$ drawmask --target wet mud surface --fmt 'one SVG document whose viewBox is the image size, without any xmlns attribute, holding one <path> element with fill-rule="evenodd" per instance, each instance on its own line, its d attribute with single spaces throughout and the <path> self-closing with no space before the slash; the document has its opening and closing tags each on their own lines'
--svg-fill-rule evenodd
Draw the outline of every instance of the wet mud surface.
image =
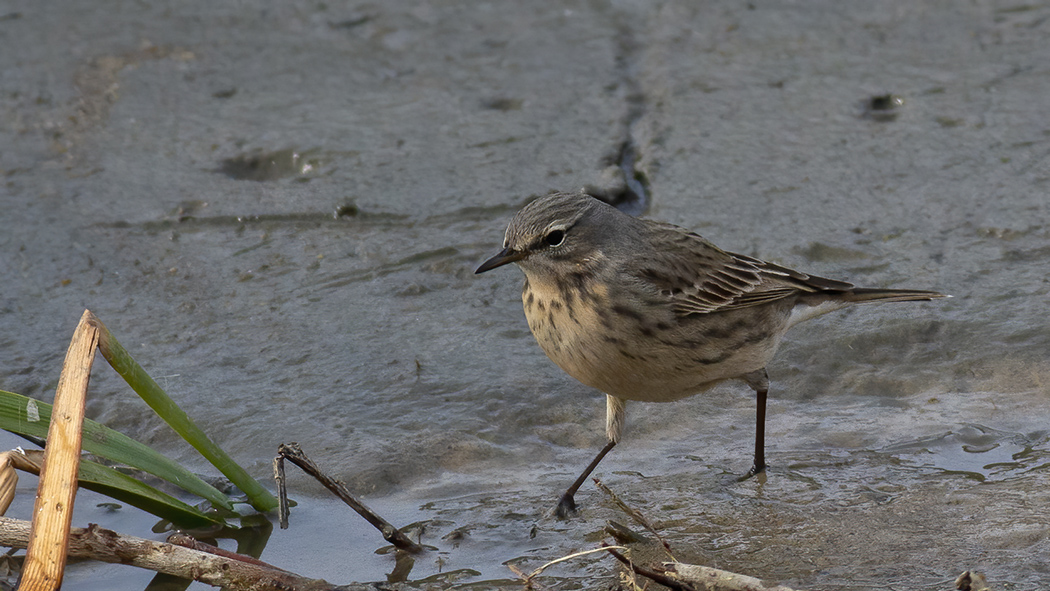
<svg viewBox="0 0 1050 591">
<path fill-rule="evenodd" d="M 5 232 L 0 233 L 0 387 L 50 401 L 70 335 L 84 308 L 90 308 L 215 440 L 263 480 L 280 442 L 296 441 L 375 509 L 434 547 L 406 576 L 470 589 L 517 588 L 507 562 L 525 570 L 599 543 L 606 520 L 627 520 L 590 484 L 578 496 L 582 515 L 565 523 L 547 517 L 558 495 L 603 442 L 604 400 L 549 363 L 530 336 L 519 301 L 521 274 L 511 267 L 475 278 L 473 268 L 499 249 L 510 216 L 535 195 L 585 186 L 654 217 L 692 228 L 726 249 L 862 286 L 937 289 L 955 296 L 944 302 L 864 306 L 793 328 L 770 370 L 767 478 L 736 481 L 749 465 L 754 407 L 748 387 L 732 383 L 678 404 L 629 405 L 625 439 L 600 466 L 601 480 L 655 522 L 683 559 L 815 589 L 947 589 L 963 569 L 984 571 L 996 589 L 1041 589 L 1050 579 L 1047 497 L 1050 456 L 1050 325 L 1046 320 L 1050 164 L 1048 6 L 999 3 L 778 4 L 390 3 L 243 6 L 22 3 L 1 14 L 0 195 Z M 376 533 L 303 476 L 292 476 L 292 529 L 272 531 L 262 559 L 334 583 L 385 580 L 398 566 Z M 205 472 L 204 465 L 104 366 L 93 376 L 89 415 Z M 541 580 L 549 589 L 602 588 L 616 582 L 611 558 L 592 555 L 550 568 Z M 73 520 L 156 538 L 151 517 L 86 495 Z M 67 584 L 85 589 L 144 588 L 152 575 L 82 562 L 70 567 Z M 35 483 L 26 477 L 10 516 L 27 518 Z"/>
</svg>

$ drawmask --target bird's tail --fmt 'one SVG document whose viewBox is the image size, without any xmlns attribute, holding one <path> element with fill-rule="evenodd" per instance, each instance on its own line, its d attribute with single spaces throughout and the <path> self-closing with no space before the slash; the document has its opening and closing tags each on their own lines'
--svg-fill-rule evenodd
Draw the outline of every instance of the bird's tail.
<svg viewBox="0 0 1050 591">
<path fill-rule="evenodd" d="M 862 288 L 840 288 L 836 289 L 828 289 L 803 297 L 802 302 L 807 305 L 796 306 L 792 311 L 789 320 L 789 326 L 845 307 L 853 303 L 877 302 L 914 301 L 927 301 L 951 296 L 932 291 L 892 289 Z"/>
<path fill-rule="evenodd" d="M 952 296 L 937 292 L 921 290 L 889 289 L 865 288 L 855 288 L 844 292 L 839 299 L 843 301 L 856 303 L 878 301 L 888 302 L 895 301 L 928 301 Z"/>
</svg>

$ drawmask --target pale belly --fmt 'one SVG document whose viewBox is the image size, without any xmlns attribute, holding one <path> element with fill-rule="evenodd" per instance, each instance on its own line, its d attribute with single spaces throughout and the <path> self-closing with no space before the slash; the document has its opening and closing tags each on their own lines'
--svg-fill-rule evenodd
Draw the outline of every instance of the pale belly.
<svg viewBox="0 0 1050 591">
<path fill-rule="evenodd" d="M 723 313 L 676 318 L 670 308 L 648 308 L 644 315 L 638 307 L 610 305 L 607 290 L 593 284 L 579 297 L 570 297 L 547 286 L 527 283 L 522 297 L 529 327 L 543 350 L 559 367 L 582 383 L 622 399 L 663 402 L 676 400 L 699 393 L 724 380 L 738 378 L 765 367 L 774 354 L 788 325 L 791 305 L 759 307 Z"/>
</svg>

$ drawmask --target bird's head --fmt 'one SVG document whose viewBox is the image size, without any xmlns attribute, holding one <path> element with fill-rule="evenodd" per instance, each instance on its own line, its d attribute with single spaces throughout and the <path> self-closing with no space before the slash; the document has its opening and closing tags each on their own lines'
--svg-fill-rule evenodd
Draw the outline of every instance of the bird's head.
<svg viewBox="0 0 1050 591">
<path fill-rule="evenodd" d="M 615 240 L 615 233 L 619 216 L 631 219 L 614 208 L 584 193 L 552 193 L 530 203 L 517 213 L 507 228 L 502 250 L 477 268 L 476 273 L 482 273 L 509 263 L 517 263 L 527 273 L 557 273 L 601 258 L 603 246 Z"/>
</svg>

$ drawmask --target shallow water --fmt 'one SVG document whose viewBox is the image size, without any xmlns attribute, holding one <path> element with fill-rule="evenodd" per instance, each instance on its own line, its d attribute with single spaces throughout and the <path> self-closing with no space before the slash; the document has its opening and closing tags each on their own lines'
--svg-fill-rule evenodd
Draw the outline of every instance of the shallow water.
<svg viewBox="0 0 1050 591">
<path fill-rule="evenodd" d="M 964 569 L 982 570 L 1000 588 L 1037 589 L 1050 579 L 1047 503 L 1050 426 L 1047 221 L 1048 142 L 1046 7 L 903 3 L 787 6 L 713 4 L 700 11 L 671 4 L 555 5 L 397 4 L 235 10 L 205 4 L 177 9 L 26 4 L 0 26 L 6 40 L 0 134 L 3 204 L 0 387 L 50 400 L 68 340 L 83 309 L 88 307 L 225 449 L 265 480 L 278 443 L 295 441 L 395 524 L 425 523 L 421 539 L 439 549 L 416 562 L 411 579 L 470 569 L 459 584 L 511 588 L 508 561 L 525 569 L 598 543 L 606 519 L 627 520 L 590 484 L 578 494 L 582 517 L 566 523 L 545 517 L 558 495 L 603 442 L 604 401 L 549 363 L 529 334 L 520 306 L 520 273 L 511 267 L 476 277 L 472 269 L 499 248 L 506 222 L 533 194 L 605 182 L 625 142 L 634 145 L 651 197 L 650 216 L 691 227 L 728 249 L 856 284 L 944 290 L 951 301 L 858 307 L 795 328 L 772 364 L 767 479 L 736 482 L 750 464 L 754 398 L 741 383 L 670 405 L 630 405 L 625 439 L 598 470 L 602 480 L 659 525 L 682 558 L 811 588 L 943 588 Z M 385 580 L 395 565 L 378 535 L 303 477 L 292 476 L 292 530 L 274 531 L 262 559 L 334 582 Z M 93 377 L 89 415 L 204 471 L 208 469 L 104 366 Z M 556 566 L 544 581 L 553 588 L 593 588 L 616 577 L 610 559 L 592 556 Z M 68 574 L 78 588 L 140 588 L 150 577 L 115 567 L 80 564 Z M 77 519 L 148 537 L 152 519 L 125 508 L 115 523 L 88 499 Z M 896 119 L 871 118 L 865 102 L 888 91 L 905 98 Z"/>
</svg>

